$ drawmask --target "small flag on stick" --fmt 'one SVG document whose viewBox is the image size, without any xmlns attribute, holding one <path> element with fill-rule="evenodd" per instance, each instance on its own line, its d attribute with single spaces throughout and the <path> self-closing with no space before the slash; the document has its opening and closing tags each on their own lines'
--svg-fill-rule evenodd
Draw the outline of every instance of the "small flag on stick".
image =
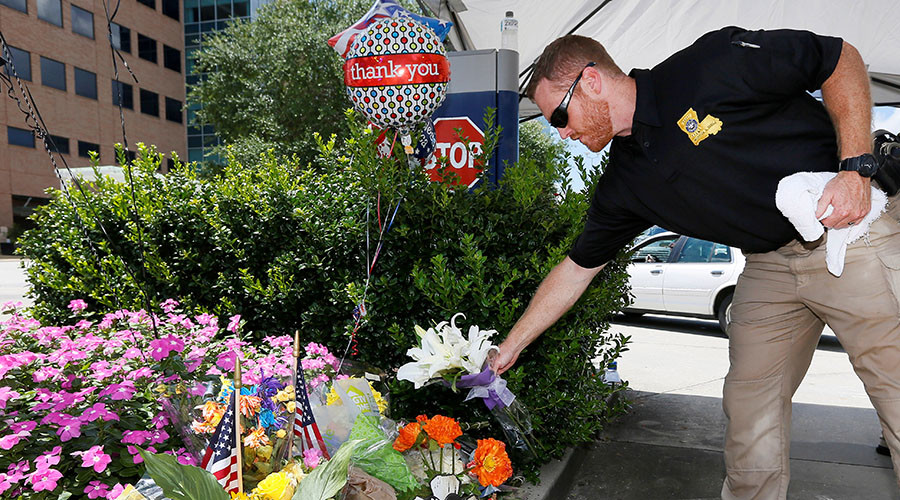
<svg viewBox="0 0 900 500">
<path fill-rule="evenodd" d="M 293 429 L 294 433 L 300 440 L 300 450 L 315 449 L 319 450 L 326 459 L 330 459 L 329 455 L 313 414 L 310 404 L 306 388 L 306 384 L 301 361 L 300 360 L 299 353 L 295 351 L 295 380 L 296 412 Z"/>
<path fill-rule="evenodd" d="M 235 400 L 236 392 L 232 391 L 227 409 L 210 440 L 200 466 L 214 475 L 218 481 L 228 493 L 240 491 L 238 452 L 236 447 L 235 416 L 237 412 Z"/>
</svg>

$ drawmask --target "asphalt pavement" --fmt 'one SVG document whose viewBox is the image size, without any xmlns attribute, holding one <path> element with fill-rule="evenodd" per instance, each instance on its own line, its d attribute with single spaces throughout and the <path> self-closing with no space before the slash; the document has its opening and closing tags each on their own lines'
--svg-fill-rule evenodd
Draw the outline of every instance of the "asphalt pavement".
<svg viewBox="0 0 900 500">
<path fill-rule="evenodd" d="M 546 480 L 557 484 L 545 486 L 546 499 L 584 500 L 607 499 L 634 500 L 719 498 L 724 474 L 723 449 L 725 420 L 721 405 L 722 382 L 728 367 L 727 340 L 714 323 L 677 318 L 649 317 L 615 324 L 613 329 L 632 336 L 631 347 L 618 362 L 619 372 L 632 388 L 627 394 L 633 405 L 629 413 L 609 425 L 596 442 L 575 450 L 567 465 Z M 861 499 L 900 499 L 890 460 L 874 452 L 880 433 L 877 417 L 837 340 L 827 335 L 821 341 L 809 372 L 794 399 L 791 442 L 791 481 L 787 498 L 816 500 Z"/>
</svg>

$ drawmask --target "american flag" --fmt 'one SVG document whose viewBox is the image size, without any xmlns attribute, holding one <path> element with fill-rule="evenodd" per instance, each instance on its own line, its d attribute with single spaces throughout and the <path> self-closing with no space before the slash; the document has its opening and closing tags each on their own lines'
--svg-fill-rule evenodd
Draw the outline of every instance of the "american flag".
<svg viewBox="0 0 900 500">
<path fill-rule="evenodd" d="M 301 450 L 312 449 L 318 449 L 326 459 L 330 458 L 316 422 L 309 402 L 303 370 L 298 358 L 297 377 L 295 386 L 296 402 L 296 413 L 294 421 L 294 435 L 300 438 L 300 446 Z"/>
<path fill-rule="evenodd" d="M 440 40 L 444 39 L 452 26 L 451 22 L 417 15 L 406 10 L 395 0 L 377 0 L 368 12 L 352 26 L 328 40 L 328 44 L 336 50 L 342 57 L 346 57 L 357 35 L 363 32 L 373 23 L 384 18 L 409 17 L 427 26 L 433 30 Z"/>
<path fill-rule="evenodd" d="M 235 391 L 232 392 L 227 409 L 216 429 L 211 439 L 201 462 L 201 467 L 213 474 L 227 493 L 239 491 L 237 455 L 235 428 Z"/>
</svg>

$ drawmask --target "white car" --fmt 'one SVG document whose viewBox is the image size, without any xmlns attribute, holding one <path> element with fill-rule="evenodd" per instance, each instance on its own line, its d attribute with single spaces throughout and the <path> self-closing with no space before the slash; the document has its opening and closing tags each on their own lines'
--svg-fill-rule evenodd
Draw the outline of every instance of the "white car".
<svg viewBox="0 0 900 500">
<path fill-rule="evenodd" d="M 745 257 L 739 249 L 726 245 L 684 236 L 669 232 L 662 232 L 642 239 L 632 250 L 631 263 L 628 267 L 630 285 L 634 300 L 632 305 L 624 311 L 626 315 L 640 315 L 644 313 L 657 313 L 713 319 L 717 319 L 724 333 L 730 320 L 730 307 L 737 280 L 744 267 Z"/>
</svg>

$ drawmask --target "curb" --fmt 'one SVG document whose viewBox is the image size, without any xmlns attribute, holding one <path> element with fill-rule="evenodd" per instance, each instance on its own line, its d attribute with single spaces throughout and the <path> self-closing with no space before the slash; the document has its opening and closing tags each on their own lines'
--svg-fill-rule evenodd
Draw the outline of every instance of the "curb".
<svg viewBox="0 0 900 500">
<path fill-rule="evenodd" d="M 561 459 L 552 461 L 546 464 L 541 468 L 540 475 L 541 481 L 539 485 L 527 484 L 519 489 L 513 497 L 519 500 L 557 500 L 565 498 L 569 493 L 578 471 L 587 453 L 587 445 L 582 445 L 568 449 Z"/>
</svg>

